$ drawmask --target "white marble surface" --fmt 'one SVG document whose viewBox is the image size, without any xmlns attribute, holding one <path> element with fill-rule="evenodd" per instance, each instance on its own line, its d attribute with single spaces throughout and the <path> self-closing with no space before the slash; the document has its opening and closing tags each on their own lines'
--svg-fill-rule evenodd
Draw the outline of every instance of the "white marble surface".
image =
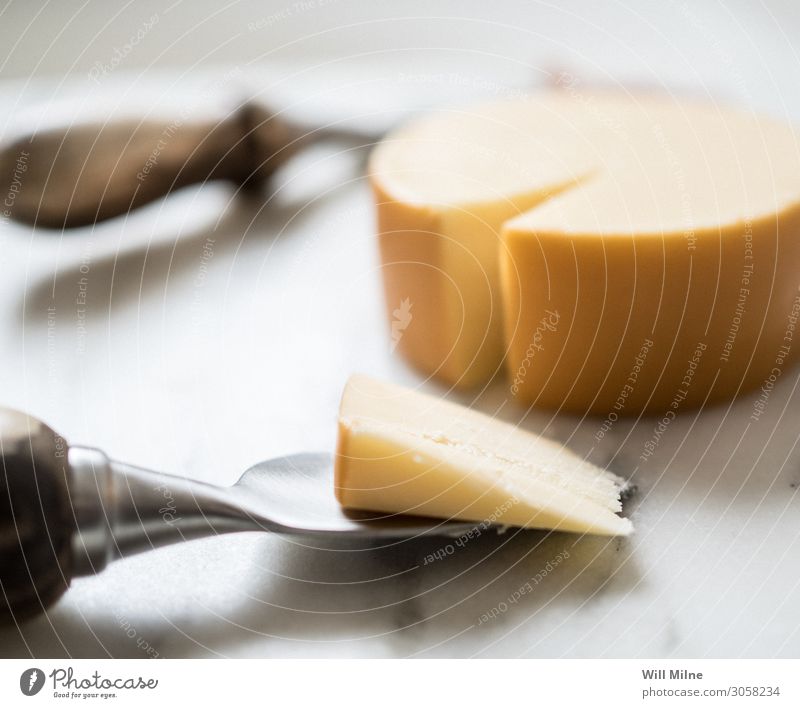
<svg viewBox="0 0 800 708">
<path fill-rule="evenodd" d="M 228 657 L 512 657 L 796 657 L 800 652 L 800 400 L 797 368 L 784 373 L 760 421 L 749 423 L 754 397 L 701 411 L 681 413 L 648 463 L 637 467 L 640 451 L 653 432 L 654 419 L 620 420 L 600 445 L 593 437 L 601 421 L 521 409 L 508 399 L 502 381 L 475 395 L 454 394 L 423 380 L 392 355 L 382 305 L 370 199 L 355 157 L 319 150 L 292 166 L 267 203 L 241 201 L 225 186 L 209 185 L 182 193 L 122 220 L 65 235 L 0 224 L 0 401 L 41 416 L 71 441 L 98 445 L 121 460 L 229 485 L 254 461 L 295 451 L 332 449 L 338 396 L 349 372 L 362 371 L 439 392 L 560 440 L 588 458 L 634 479 L 639 493 L 626 505 L 638 532 L 627 541 L 515 532 L 478 538 L 450 551 L 445 540 L 426 540 L 373 551 L 350 546 L 324 552 L 284 539 L 249 533 L 190 543 L 118 562 L 97 578 L 80 579 L 49 615 L 0 633 L 0 656 Z M 783 81 L 799 67 L 794 47 L 766 13 L 737 28 L 715 22 L 687 31 L 698 45 L 717 48 L 689 74 L 675 70 L 668 46 L 638 53 L 650 62 L 637 68 L 608 53 L 606 69 L 598 56 L 582 65 L 584 72 L 665 81 L 800 119 L 800 85 Z M 416 52 L 358 67 L 334 75 L 365 78 L 356 98 L 391 111 L 405 104 L 449 99 L 454 87 L 404 80 L 398 67 L 435 65 Z M 66 84 L 17 81 L 4 86 L 6 116 L 53 97 L 73 100 L 98 89 L 84 78 Z M 489 89 L 471 84 L 465 91 L 477 94 L 519 84 L 530 70 L 498 55 L 481 63 L 481 70 L 500 77 Z M 724 54 L 707 33 L 728 37 L 742 28 L 759 41 L 759 52 Z M 466 76 L 477 76 L 464 52 L 443 62 L 446 72 L 457 62 Z M 85 322 L 76 302 L 82 276 L 88 279 Z M 319 65 L 310 74 L 317 79 L 332 68 Z M 127 86 L 120 72 L 112 86 Z M 549 561 L 552 571 L 536 582 Z M 552 565 L 566 549 L 570 558 Z"/>
</svg>

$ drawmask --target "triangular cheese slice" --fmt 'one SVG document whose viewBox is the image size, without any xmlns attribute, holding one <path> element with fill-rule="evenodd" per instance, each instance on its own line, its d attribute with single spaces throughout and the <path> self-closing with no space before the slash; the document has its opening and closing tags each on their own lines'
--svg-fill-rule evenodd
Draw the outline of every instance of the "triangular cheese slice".
<svg viewBox="0 0 800 708">
<path fill-rule="evenodd" d="M 357 375 L 349 379 L 342 398 L 335 469 L 335 489 L 338 500 L 346 508 L 492 523 L 520 527 L 549 529 L 601 535 L 627 535 L 633 530 L 630 521 L 620 517 L 622 479 L 589 463 L 558 444 L 465 407 L 418 392 Z"/>
</svg>

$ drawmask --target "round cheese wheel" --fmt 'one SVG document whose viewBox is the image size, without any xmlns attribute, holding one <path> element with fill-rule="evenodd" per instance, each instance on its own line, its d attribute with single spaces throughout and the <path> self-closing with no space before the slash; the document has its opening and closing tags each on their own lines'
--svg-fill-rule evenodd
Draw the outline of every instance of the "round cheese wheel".
<svg viewBox="0 0 800 708">
<path fill-rule="evenodd" d="M 399 351 L 424 372 L 457 386 L 482 385 L 504 369 L 510 393 L 525 403 L 576 411 L 622 415 L 650 411 L 673 411 L 719 399 L 777 380 L 800 348 L 794 333 L 800 306 L 800 140 L 792 125 L 713 104 L 679 103 L 667 97 L 567 92 L 432 114 L 389 135 L 373 152 L 369 170 L 376 199 L 381 256 L 389 314 L 401 305 L 412 315 L 397 342 Z"/>
</svg>

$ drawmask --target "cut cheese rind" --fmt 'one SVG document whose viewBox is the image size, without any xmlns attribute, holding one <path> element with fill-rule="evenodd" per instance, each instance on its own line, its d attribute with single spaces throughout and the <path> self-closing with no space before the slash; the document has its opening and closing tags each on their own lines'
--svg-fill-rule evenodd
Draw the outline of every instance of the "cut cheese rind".
<svg viewBox="0 0 800 708">
<path fill-rule="evenodd" d="M 390 308 L 408 298 L 419 317 L 404 333 L 399 349 L 419 368 L 457 386 L 485 383 L 506 362 L 511 392 L 522 401 L 562 409 L 621 415 L 686 407 L 725 398 L 763 383 L 779 358 L 781 368 L 798 353 L 781 349 L 796 313 L 800 267 L 800 141 L 792 125 L 713 105 L 675 103 L 672 99 L 609 94 L 592 96 L 543 94 L 528 100 L 503 102 L 461 113 L 437 115 L 409 125 L 377 149 L 370 166 L 376 192 L 385 287 Z M 543 326 L 544 319 L 556 317 L 558 326 Z"/>
<path fill-rule="evenodd" d="M 487 105 L 471 111 L 443 113 L 411 124 L 387 137 L 375 150 L 370 161 L 370 174 L 378 209 L 378 225 L 386 300 L 389 315 L 406 298 L 413 304 L 414 320 L 397 345 L 399 350 L 420 369 L 450 383 L 463 387 L 479 384 L 501 370 L 504 351 L 502 297 L 498 275 L 502 224 L 588 176 L 593 168 L 581 126 L 566 120 L 564 108 L 546 103 L 534 115 L 541 132 L 529 130 L 530 115 L 522 115 L 512 103 Z"/>
<path fill-rule="evenodd" d="M 348 381 L 341 403 L 335 471 L 336 496 L 346 508 L 480 522 L 488 520 L 497 524 L 605 535 L 627 535 L 633 530 L 630 521 L 617 515 L 621 508 L 619 495 L 624 482 L 620 478 L 585 461 L 558 444 L 456 404 L 362 376 L 354 376 Z"/>
</svg>

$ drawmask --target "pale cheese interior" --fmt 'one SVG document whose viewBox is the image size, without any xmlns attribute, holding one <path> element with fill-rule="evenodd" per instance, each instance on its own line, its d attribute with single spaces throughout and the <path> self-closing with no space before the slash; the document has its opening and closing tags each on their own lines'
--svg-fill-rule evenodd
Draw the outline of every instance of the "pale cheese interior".
<svg viewBox="0 0 800 708">
<path fill-rule="evenodd" d="M 633 529 L 629 521 L 619 516 L 622 479 L 583 460 L 560 445 L 470 409 L 417 392 L 361 376 L 351 377 L 342 398 L 336 468 L 336 494 L 344 507 L 382 512 L 411 514 L 476 521 L 490 520 L 498 524 L 608 535 L 626 535 Z"/>
</svg>

